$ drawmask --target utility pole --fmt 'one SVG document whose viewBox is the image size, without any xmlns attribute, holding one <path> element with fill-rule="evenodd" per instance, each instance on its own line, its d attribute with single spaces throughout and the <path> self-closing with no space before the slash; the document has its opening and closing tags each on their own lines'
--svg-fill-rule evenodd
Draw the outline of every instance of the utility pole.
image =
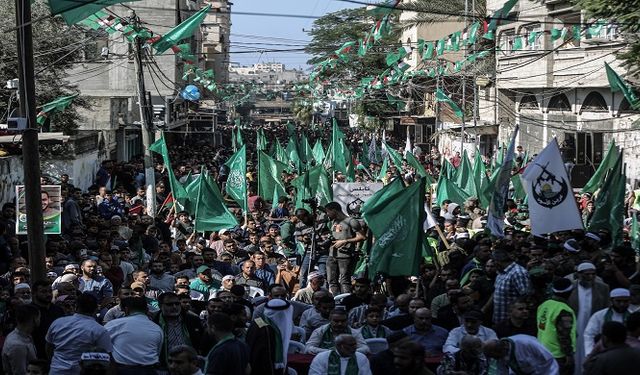
<svg viewBox="0 0 640 375">
<path fill-rule="evenodd" d="M 31 15 L 31 0 L 16 0 L 16 25 L 18 29 L 17 47 L 19 74 L 19 95 L 21 116 L 27 118 L 27 127 L 23 134 L 22 143 L 25 195 L 25 202 L 27 214 L 28 249 L 29 261 L 33 280 L 43 279 L 46 273 L 44 261 L 45 249 L 45 242 L 41 201 L 41 195 L 38 129 L 36 122 L 35 78 L 34 73 Z"/>
<path fill-rule="evenodd" d="M 156 210 L 155 177 L 154 171 L 153 158 L 150 148 L 151 140 L 150 127 L 152 123 L 150 119 L 149 105 L 147 101 L 142 60 L 142 41 L 138 36 L 134 40 L 134 49 L 135 67 L 137 78 L 137 86 L 142 136 L 144 151 L 145 179 L 147 186 L 146 196 L 147 202 L 147 214 L 155 218 Z M 139 20 L 134 11 L 132 9 L 130 19 L 136 29 L 140 26 Z M 170 166 L 165 166 L 165 168 L 170 168 Z M 165 111 L 169 110 L 165 107 Z"/>
<path fill-rule="evenodd" d="M 465 128 L 465 124 L 466 118 L 465 114 L 466 110 L 466 73 L 467 75 L 466 61 L 468 54 L 467 44 L 465 40 L 463 40 L 464 56 L 465 65 L 462 72 L 462 116 L 461 133 L 460 152 L 462 156 L 464 150 Z M 469 26 L 468 17 L 468 5 L 469 0 L 465 0 L 465 8 L 464 12 L 465 22 L 465 28 L 467 31 L 467 38 L 469 37 L 468 32 L 468 24 Z"/>
<path fill-rule="evenodd" d="M 474 59 L 473 74 L 473 111 L 472 115 L 473 119 L 473 127 L 475 138 L 475 149 L 479 151 L 480 138 L 477 131 L 477 113 L 478 107 L 477 105 L 478 101 L 477 92 L 478 94 L 478 89 L 476 81 L 477 75 L 477 70 L 475 66 L 476 64 L 476 59 Z M 476 9 L 475 0 L 472 0 L 472 11 L 474 15 L 474 21 L 476 18 Z M 473 50 L 472 52 L 475 56 L 476 52 L 476 43 L 473 43 Z"/>
<path fill-rule="evenodd" d="M 436 97 L 436 93 L 440 90 L 440 77 L 439 68 L 440 62 L 436 57 L 436 66 L 435 70 L 436 80 L 436 92 L 433 97 L 434 103 L 435 109 L 434 107 L 435 117 L 434 121 L 435 123 L 435 130 L 438 135 L 437 140 L 436 147 L 437 149 L 439 145 L 440 133 L 440 122 L 439 118 L 440 114 L 440 103 Z"/>
<path fill-rule="evenodd" d="M 41 191 L 38 130 L 36 118 L 35 81 L 34 71 L 31 14 L 31 0 L 15 0 L 16 10 L 16 25 L 18 30 L 17 47 L 19 78 L 19 95 L 21 116 L 27 118 L 27 127 L 24 131 L 22 139 L 22 145 L 26 209 L 27 215 L 27 232 L 29 264 L 31 270 L 32 280 L 44 279 L 46 274 L 44 258 L 45 258 L 45 242 L 41 201 Z"/>
</svg>

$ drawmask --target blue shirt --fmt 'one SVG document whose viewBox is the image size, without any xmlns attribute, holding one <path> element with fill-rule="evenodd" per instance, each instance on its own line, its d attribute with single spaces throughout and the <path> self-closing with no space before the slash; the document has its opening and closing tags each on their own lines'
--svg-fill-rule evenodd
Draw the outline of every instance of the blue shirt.
<svg viewBox="0 0 640 375">
<path fill-rule="evenodd" d="M 265 287 L 265 288 L 275 283 L 275 276 L 272 270 L 268 266 L 262 269 L 256 269 L 255 274 L 256 277 L 262 281 Z"/>
<path fill-rule="evenodd" d="M 90 351 L 103 351 L 108 353 L 112 353 L 112 345 L 110 336 L 104 327 L 97 323 L 93 317 L 80 314 L 73 314 L 75 315 L 59 318 L 54 321 L 48 331 L 46 337 L 46 341 L 54 346 L 54 353 L 51 364 L 50 374 L 54 375 L 61 374 L 67 375 L 80 374 L 80 369 L 79 364 L 82 353 Z"/>
<path fill-rule="evenodd" d="M 422 345 L 425 350 L 431 354 L 442 353 L 443 346 L 448 336 L 448 331 L 441 327 L 434 325 L 425 333 L 421 333 L 417 332 L 414 325 L 405 328 L 403 331 L 409 335 L 411 340 Z"/>
<path fill-rule="evenodd" d="M 79 291 L 92 293 L 98 300 L 100 304 L 104 298 L 111 297 L 113 296 L 113 287 L 111 283 L 107 278 L 100 276 L 94 276 L 92 279 L 86 280 L 82 277 L 78 278 L 79 282 Z"/>
</svg>

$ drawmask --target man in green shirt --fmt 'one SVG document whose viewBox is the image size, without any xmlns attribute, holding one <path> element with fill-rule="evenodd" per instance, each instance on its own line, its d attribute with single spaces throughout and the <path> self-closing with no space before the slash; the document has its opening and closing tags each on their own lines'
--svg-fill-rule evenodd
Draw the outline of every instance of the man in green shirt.
<svg viewBox="0 0 640 375">
<path fill-rule="evenodd" d="M 573 374 L 574 370 L 574 355 L 576 348 L 576 320 L 574 311 L 566 302 L 571 293 L 573 285 L 570 279 L 562 278 L 553 282 L 552 286 L 553 294 L 552 298 L 546 301 L 539 306 L 537 312 L 537 318 L 538 332 L 537 337 L 540 343 L 551 353 L 558 363 L 561 375 L 566 374 Z"/>
<path fill-rule="evenodd" d="M 210 293 L 213 293 L 222 286 L 217 280 L 212 277 L 212 273 L 210 267 L 203 265 L 198 267 L 196 271 L 197 275 L 196 279 L 191 282 L 190 286 L 191 290 L 198 291 L 204 295 L 204 299 L 206 302 L 209 298 Z"/>
</svg>

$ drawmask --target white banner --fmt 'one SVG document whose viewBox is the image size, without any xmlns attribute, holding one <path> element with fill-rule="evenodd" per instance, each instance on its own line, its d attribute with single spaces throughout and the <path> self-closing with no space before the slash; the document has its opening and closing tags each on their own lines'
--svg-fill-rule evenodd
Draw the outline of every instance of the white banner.
<svg viewBox="0 0 640 375">
<path fill-rule="evenodd" d="M 351 216 L 360 216 L 360 211 L 361 207 L 372 195 L 383 187 L 383 183 L 333 183 L 333 200 L 342 206 L 343 212 Z"/>
<path fill-rule="evenodd" d="M 539 235 L 561 231 L 577 229 L 582 229 L 583 225 L 573 192 L 555 137 L 549 144 L 529 165 L 522 174 L 523 185 L 528 195 L 528 203 L 530 215 L 532 234 Z"/>
</svg>

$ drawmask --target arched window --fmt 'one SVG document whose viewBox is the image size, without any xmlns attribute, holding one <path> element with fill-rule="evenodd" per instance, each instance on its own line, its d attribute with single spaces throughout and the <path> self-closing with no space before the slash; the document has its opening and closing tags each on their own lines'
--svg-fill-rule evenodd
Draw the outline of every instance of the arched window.
<svg viewBox="0 0 640 375">
<path fill-rule="evenodd" d="M 410 37 L 408 37 L 406 42 L 407 46 L 410 50 L 411 52 L 412 48 L 412 42 Z M 410 51 L 406 59 L 410 59 L 409 60 L 413 58 L 413 55 Z"/>
<path fill-rule="evenodd" d="M 552 97 L 549 102 L 548 108 L 551 112 L 551 110 L 562 111 L 569 111 L 571 110 L 571 106 L 569 101 L 565 94 L 559 94 Z"/>
<path fill-rule="evenodd" d="M 627 100 L 626 98 L 624 99 L 623 99 L 620 105 L 618 113 L 639 113 L 640 111 L 640 110 L 635 109 L 631 108 L 630 104 Z"/>
<path fill-rule="evenodd" d="M 586 98 L 585 98 L 581 107 L 581 113 L 585 111 L 596 112 L 608 112 L 608 107 L 606 101 L 600 93 L 594 91 L 588 94 Z"/>
<path fill-rule="evenodd" d="M 520 110 L 525 109 L 539 109 L 539 105 L 537 100 L 535 96 L 531 94 L 522 97 L 519 108 Z"/>
</svg>

